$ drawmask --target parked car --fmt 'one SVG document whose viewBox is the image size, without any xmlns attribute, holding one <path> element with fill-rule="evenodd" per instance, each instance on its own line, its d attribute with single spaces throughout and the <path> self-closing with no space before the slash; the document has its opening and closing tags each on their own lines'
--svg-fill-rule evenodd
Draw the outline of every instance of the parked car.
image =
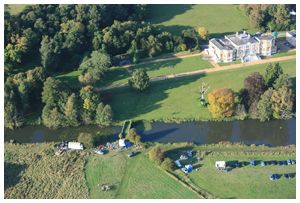
<svg viewBox="0 0 300 203">
<path fill-rule="evenodd" d="M 292 165 L 296 164 L 296 160 L 293 160 L 291 161 Z"/>
<path fill-rule="evenodd" d="M 271 175 L 270 175 L 269 179 L 273 181 L 274 180 L 275 180 L 279 179 L 279 175 L 277 174 L 273 174 Z"/>
<path fill-rule="evenodd" d="M 251 160 L 250 163 L 251 166 L 255 166 L 256 165 L 256 161 L 255 160 Z"/>
<path fill-rule="evenodd" d="M 241 162 L 241 166 L 244 167 L 247 165 L 247 162 Z"/>
<path fill-rule="evenodd" d="M 277 161 L 271 161 L 272 166 L 273 165 L 277 165 Z"/>
<path fill-rule="evenodd" d="M 287 179 L 292 179 L 293 178 L 292 174 L 286 173 L 288 174 L 284 174 L 284 177 Z"/>
<path fill-rule="evenodd" d="M 278 161 L 278 165 L 281 165 L 279 166 L 283 165 L 283 161 Z"/>
<path fill-rule="evenodd" d="M 286 161 L 282 161 L 283 165 L 287 165 L 287 162 Z"/>
<path fill-rule="evenodd" d="M 136 154 L 133 152 L 129 152 L 128 155 L 128 157 L 132 157 Z"/>
<path fill-rule="evenodd" d="M 292 161 L 291 160 L 287 160 L 287 165 L 291 165 L 292 163 Z"/>
</svg>

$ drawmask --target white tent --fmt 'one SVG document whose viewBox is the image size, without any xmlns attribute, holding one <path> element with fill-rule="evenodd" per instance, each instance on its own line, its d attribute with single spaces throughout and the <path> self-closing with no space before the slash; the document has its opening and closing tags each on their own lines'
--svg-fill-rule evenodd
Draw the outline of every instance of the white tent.
<svg viewBox="0 0 300 203">
<path fill-rule="evenodd" d="M 83 148 L 83 144 L 82 144 L 78 142 L 68 142 L 68 148 L 71 149 L 75 149 L 82 150 Z"/>
<path fill-rule="evenodd" d="M 215 167 L 218 168 L 226 168 L 226 162 L 224 161 L 216 161 L 215 163 Z"/>
<path fill-rule="evenodd" d="M 119 147 L 121 148 L 126 147 L 125 140 L 126 139 L 119 139 Z"/>
</svg>

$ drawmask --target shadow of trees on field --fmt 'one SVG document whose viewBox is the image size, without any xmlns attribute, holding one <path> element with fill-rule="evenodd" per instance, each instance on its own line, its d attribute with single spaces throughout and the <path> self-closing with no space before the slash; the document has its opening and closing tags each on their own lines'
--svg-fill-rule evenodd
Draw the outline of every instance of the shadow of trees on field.
<svg viewBox="0 0 300 203">
<path fill-rule="evenodd" d="M 115 120 L 122 120 L 131 119 L 138 116 L 148 113 L 160 108 L 161 106 L 160 102 L 167 98 L 168 98 L 169 93 L 166 91 L 186 85 L 195 81 L 206 75 L 204 74 L 201 75 L 197 75 L 170 79 L 162 81 L 152 82 L 147 90 L 143 92 L 141 92 L 131 89 L 130 87 L 118 88 L 103 92 L 102 96 L 104 103 L 107 103 L 111 105 L 113 110 L 115 113 Z M 178 92 L 178 94 L 185 94 L 185 92 Z M 175 109 L 176 111 L 181 110 L 179 109 Z M 160 115 L 163 117 L 165 115 Z"/>
<path fill-rule="evenodd" d="M 20 174 L 21 172 L 27 168 L 27 165 L 23 164 L 19 164 L 4 162 L 4 189 L 15 186 L 19 181 L 21 177 Z"/>
<path fill-rule="evenodd" d="M 174 66 L 182 61 L 182 59 L 178 58 L 173 60 L 167 61 L 158 62 L 147 64 L 143 64 L 134 66 L 133 69 L 142 69 L 146 71 L 150 71 L 159 70 L 161 68 L 165 68 L 167 67 L 171 69 L 172 68 L 174 68 Z"/>
<path fill-rule="evenodd" d="M 149 5 L 149 11 L 147 19 L 148 20 L 155 24 L 157 23 L 161 23 L 169 20 L 173 18 L 177 15 L 178 15 L 182 14 L 191 9 L 193 5 L 187 4 L 151 4 L 153 5 Z"/>
<path fill-rule="evenodd" d="M 186 29 L 193 28 L 192 26 L 188 26 L 176 25 L 171 25 L 167 26 L 163 25 L 158 25 L 159 28 L 163 31 L 169 32 L 176 35 L 181 36 L 182 31 Z"/>
</svg>

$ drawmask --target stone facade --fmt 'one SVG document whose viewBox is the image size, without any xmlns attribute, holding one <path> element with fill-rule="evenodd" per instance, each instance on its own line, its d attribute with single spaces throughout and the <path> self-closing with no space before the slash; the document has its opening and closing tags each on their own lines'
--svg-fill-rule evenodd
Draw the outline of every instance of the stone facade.
<svg viewBox="0 0 300 203">
<path fill-rule="evenodd" d="M 253 36 L 249 34 L 244 31 L 243 33 L 238 33 L 231 35 L 227 35 L 223 38 L 217 38 L 219 39 L 214 38 L 209 41 L 209 46 L 208 53 L 212 56 L 214 61 L 219 62 L 231 62 L 237 60 L 243 60 L 250 57 L 269 56 L 276 53 L 277 49 L 275 40 L 275 36 L 265 34 L 263 35 L 253 35 Z"/>
</svg>

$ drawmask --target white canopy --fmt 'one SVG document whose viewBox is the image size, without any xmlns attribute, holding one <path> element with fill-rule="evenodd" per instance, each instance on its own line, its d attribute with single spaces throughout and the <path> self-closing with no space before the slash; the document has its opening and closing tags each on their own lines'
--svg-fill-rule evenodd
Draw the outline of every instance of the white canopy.
<svg viewBox="0 0 300 203">
<path fill-rule="evenodd" d="M 119 147 L 126 147 L 125 140 L 126 139 L 119 139 Z"/>
<path fill-rule="evenodd" d="M 224 161 L 216 161 L 215 163 L 215 167 L 218 168 L 225 168 L 226 166 L 226 162 Z"/>
</svg>

